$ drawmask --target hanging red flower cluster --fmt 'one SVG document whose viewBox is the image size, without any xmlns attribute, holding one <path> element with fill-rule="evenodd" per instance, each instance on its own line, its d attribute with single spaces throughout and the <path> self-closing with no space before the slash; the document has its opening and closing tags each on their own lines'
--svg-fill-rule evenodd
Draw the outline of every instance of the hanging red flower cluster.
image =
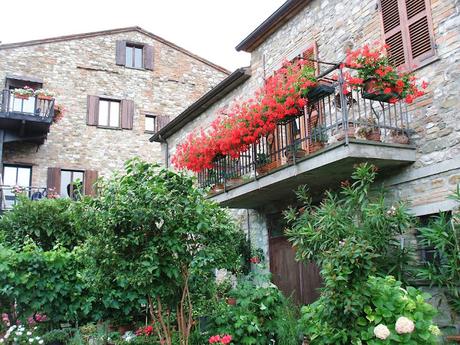
<svg viewBox="0 0 460 345">
<path fill-rule="evenodd" d="M 427 88 L 427 83 L 423 82 L 419 86 L 413 73 L 404 72 L 393 67 L 389 62 L 387 52 L 388 46 L 379 42 L 375 42 L 372 47 L 366 45 L 356 50 L 348 52 L 345 62 L 345 67 L 353 69 L 357 71 L 357 75 L 353 75 L 348 72 L 344 74 L 345 80 L 344 93 L 348 92 L 352 89 L 365 91 L 367 93 L 376 95 L 381 94 L 389 95 L 389 103 L 395 103 L 400 100 L 410 103 L 415 99 L 425 94 L 425 92 L 421 90 Z"/>
<path fill-rule="evenodd" d="M 247 150 L 249 146 L 275 130 L 277 122 L 291 116 L 297 116 L 307 103 L 307 94 L 317 83 L 313 69 L 307 65 L 305 60 L 297 60 L 284 63 L 282 68 L 277 71 L 269 78 L 261 89 L 257 91 L 254 98 L 243 102 L 236 102 L 226 111 L 213 122 L 207 131 L 202 130 L 190 133 L 185 141 L 177 146 L 177 150 L 172 160 L 173 164 L 180 169 L 186 169 L 197 172 L 213 168 L 213 160 L 220 155 L 229 155 L 234 158 L 238 157 L 240 152 Z"/>
</svg>

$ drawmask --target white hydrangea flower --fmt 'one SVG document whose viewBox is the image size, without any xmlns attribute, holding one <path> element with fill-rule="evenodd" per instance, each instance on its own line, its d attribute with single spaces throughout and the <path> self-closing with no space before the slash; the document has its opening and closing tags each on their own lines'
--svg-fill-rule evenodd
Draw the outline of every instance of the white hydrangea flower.
<svg viewBox="0 0 460 345">
<path fill-rule="evenodd" d="M 374 335 L 378 338 L 383 340 L 387 339 L 390 335 L 390 331 L 387 326 L 386 326 L 382 324 L 378 324 L 374 329 Z"/>
<path fill-rule="evenodd" d="M 32 339 L 29 339 L 29 343 L 33 343 L 34 341 L 33 337 Z"/>
<path fill-rule="evenodd" d="M 4 339 L 2 337 L 0 340 L 0 343 L 4 343 Z"/>
<path fill-rule="evenodd" d="M 430 333 L 436 336 L 442 335 L 441 334 L 441 332 L 439 328 L 437 327 L 439 326 L 434 325 L 430 325 L 429 328 Z"/>
<path fill-rule="evenodd" d="M 396 322 L 395 328 L 397 333 L 400 334 L 412 333 L 414 331 L 415 327 L 414 322 L 411 320 L 405 317 L 399 317 Z"/>
<path fill-rule="evenodd" d="M 29 330 L 26 334 L 28 335 L 26 336 L 31 336 L 32 334 L 31 330 L 30 332 Z"/>
<path fill-rule="evenodd" d="M 38 343 L 40 344 L 40 345 L 44 343 L 44 340 L 40 339 Z"/>
</svg>

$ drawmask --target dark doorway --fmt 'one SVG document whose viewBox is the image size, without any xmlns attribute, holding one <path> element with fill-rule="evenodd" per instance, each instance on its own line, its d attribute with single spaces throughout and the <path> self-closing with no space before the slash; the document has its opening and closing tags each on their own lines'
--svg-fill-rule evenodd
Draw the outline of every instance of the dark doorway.
<svg viewBox="0 0 460 345">
<path fill-rule="evenodd" d="M 300 263 L 295 260 L 295 250 L 284 235 L 283 230 L 284 226 L 281 214 L 267 215 L 270 240 L 269 241 L 270 271 L 272 275 L 272 280 L 286 296 L 292 296 L 295 302 L 302 304 L 309 304 L 315 301 L 319 296 L 319 289 L 321 286 L 321 279 L 317 265 L 313 263 Z"/>
</svg>

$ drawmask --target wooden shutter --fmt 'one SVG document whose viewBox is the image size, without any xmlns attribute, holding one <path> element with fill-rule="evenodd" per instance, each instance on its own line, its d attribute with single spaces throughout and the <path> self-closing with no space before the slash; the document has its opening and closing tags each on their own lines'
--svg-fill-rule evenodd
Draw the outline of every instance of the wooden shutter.
<svg viewBox="0 0 460 345">
<path fill-rule="evenodd" d="M 61 169 L 59 168 L 50 167 L 48 168 L 47 177 L 47 186 L 48 192 L 54 191 L 55 193 L 60 194 L 61 176 Z"/>
<path fill-rule="evenodd" d="M 403 66 L 407 68 L 412 68 L 420 65 L 428 58 L 434 56 L 435 52 L 434 46 L 433 31 L 429 10 L 430 4 L 429 0 L 380 0 L 380 4 L 384 37 L 385 41 L 388 45 L 389 61 L 395 66 Z"/>
<path fill-rule="evenodd" d="M 96 192 L 96 188 L 95 184 L 98 177 L 98 172 L 94 170 L 87 170 L 85 171 L 84 180 L 84 191 L 85 195 L 95 196 L 97 191 Z"/>
<path fill-rule="evenodd" d="M 116 40 L 116 64 L 118 65 L 125 66 L 126 64 L 126 41 L 122 40 L 118 40 L 117 42 Z"/>
<path fill-rule="evenodd" d="M 319 67 L 319 63 L 316 61 L 309 61 L 308 59 L 318 60 L 318 50 L 316 42 L 315 42 L 309 46 L 302 54 L 302 58 L 306 59 L 307 63 L 305 64 L 315 69 L 315 75 L 319 75 L 320 71 Z"/>
<path fill-rule="evenodd" d="M 164 115 L 162 116 L 158 116 L 157 119 L 157 126 L 156 130 L 158 131 L 160 130 L 167 125 L 170 121 L 170 116 L 166 116 Z"/>
<path fill-rule="evenodd" d="M 143 60 L 144 68 L 149 70 L 153 70 L 153 64 L 154 60 L 153 51 L 153 46 L 149 45 L 144 45 L 143 50 Z"/>
<path fill-rule="evenodd" d="M 98 122 L 99 104 L 99 98 L 98 96 L 94 96 L 88 95 L 87 98 L 87 125 L 97 126 Z"/>
<path fill-rule="evenodd" d="M 134 102 L 131 100 L 122 100 L 121 103 L 121 128 L 126 129 L 131 129 L 133 128 L 134 108 Z"/>
</svg>

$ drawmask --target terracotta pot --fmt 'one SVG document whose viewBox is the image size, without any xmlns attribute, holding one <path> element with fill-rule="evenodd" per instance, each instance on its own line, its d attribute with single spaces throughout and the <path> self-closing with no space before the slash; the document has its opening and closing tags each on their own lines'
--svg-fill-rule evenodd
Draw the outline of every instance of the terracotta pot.
<svg viewBox="0 0 460 345">
<path fill-rule="evenodd" d="M 265 174 L 274 169 L 275 169 L 281 165 L 281 163 L 279 160 L 275 160 L 273 161 L 256 167 L 256 170 L 258 174 Z"/>
<path fill-rule="evenodd" d="M 391 136 L 391 142 L 399 144 L 409 144 L 409 137 L 405 134 L 396 134 Z"/>
<path fill-rule="evenodd" d="M 380 136 L 380 130 L 378 129 L 373 129 L 370 133 L 366 134 L 366 140 L 377 141 L 381 141 Z"/>
<path fill-rule="evenodd" d="M 230 305 L 236 305 L 237 300 L 235 299 L 237 298 L 228 297 L 226 300 L 227 304 Z"/>
<path fill-rule="evenodd" d="M 18 99 L 28 100 L 28 99 L 32 96 L 28 95 L 14 94 L 14 97 Z"/>
<path fill-rule="evenodd" d="M 36 96 L 39 98 L 37 99 L 44 100 L 52 100 L 53 98 L 52 96 L 40 95 Z"/>
<path fill-rule="evenodd" d="M 219 184 L 216 184 L 211 188 L 210 193 L 211 194 L 219 193 L 224 191 L 224 185 L 221 183 L 217 183 Z"/>
<path fill-rule="evenodd" d="M 242 178 L 238 177 L 236 178 L 231 178 L 227 180 L 226 179 L 226 183 L 227 187 L 233 187 L 242 184 L 244 182 Z"/>
<path fill-rule="evenodd" d="M 337 130 L 333 130 L 333 135 L 336 136 L 337 140 L 340 141 L 345 139 L 345 131 L 342 127 L 341 125 L 340 125 Z M 355 132 L 356 128 L 354 124 L 355 123 L 350 122 L 348 125 L 348 129 L 347 130 L 348 134 L 348 138 L 354 138 L 356 137 Z"/>
<path fill-rule="evenodd" d="M 322 142 L 311 142 L 309 146 L 309 152 L 310 154 L 315 152 L 323 148 L 324 147 L 324 143 Z"/>
<path fill-rule="evenodd" d="M 294 160 L 293 159 L 295 155 L 296 160 L 304 157 L 308 154 L 307 153 L 306 151 L 302 149 L 299 149 L 294 152 L 295 153 L 289 152 L 286 155 L 286 156 L 289 163 L 290 163 Z"/>
</svg>

